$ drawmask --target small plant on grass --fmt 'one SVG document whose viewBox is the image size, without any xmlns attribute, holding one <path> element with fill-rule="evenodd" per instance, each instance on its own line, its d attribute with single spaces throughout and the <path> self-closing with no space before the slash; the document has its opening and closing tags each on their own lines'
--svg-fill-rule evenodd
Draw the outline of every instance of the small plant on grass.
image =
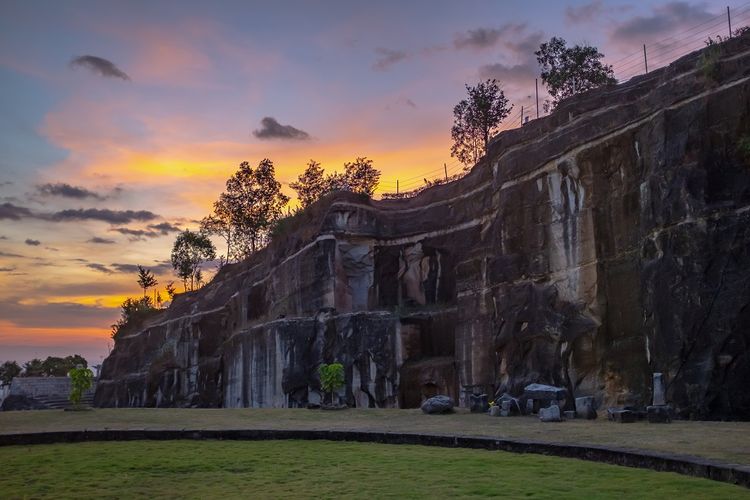
<svg viewBox="0 0 750 500">
<path fill-rule="evenodd" d="M 326 392 L 330 393 L 331 397 L 331 404 L 334 405 L 334 395 L 336 391 L 344 385 L 344 369 L 342 363 L 333 363 L 329 364 L 322 364 L 319 368 L 319 372 L 321 383 L 321 388 Z"/>
<path fill-rule="evenodd" d="M 80 408 L 80 403 L 84 393 L 92 387 L 93 383 L 93 373 L 90 369 L 86 368 L 79 364 L 77 367 L 72 369 L 68 374 L 71 379 L 71 392 L 69 398 L 75 408 Z"/>
</svg>

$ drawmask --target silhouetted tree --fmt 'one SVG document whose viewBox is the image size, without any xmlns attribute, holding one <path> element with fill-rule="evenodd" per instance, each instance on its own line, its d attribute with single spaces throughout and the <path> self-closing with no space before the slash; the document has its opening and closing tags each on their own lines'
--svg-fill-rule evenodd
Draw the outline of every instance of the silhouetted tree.
<svg viewBox="0 0 750 500">
<path fill-rule="evenodd" d="M 0 367 L 0 385 L 9 385 L 14 377 L 18 376 L 21 372 L 21 368 L 16 361 L 5 361 Z"/>
<path fill-rule="evenodd" d="M 309 206 L 328 192 L 330 187 L 324 174 L 324 170 L 319 163 L 311 159 L 308 164 L 304 172 L 298 176 L 297 181 L 290 183 L 290 187 L 296 191 L 302 208 Z"/>
<path fill-rule="evenodd" d="M 357 157 L 354 162 L 348 162 L 344 164 L 344 176 L 348 185 L 348 189 L 353 192 L 363 194 L 372 197 L 379 183 L 380 172 L 373 167 L 373 161 L 364 157 Z"/>
<path fill-rule="evenodd" d="M 275 221 L 283 215 L 282 209 L 290 199 L 281 192 L 281 185 L 275 178 L 273 162 L 264 158 L 254 170 L 248 162 L 242 162 L 238 170 L 226 181 L 226 191 L 221 196 L 214 208 L 214 220 L 208 221 L 205 227 L 215 234 L 227 234 L 226 240 L 232 244 L 232 253 L 227 256 L 228 260 L 232 255 L 238 259 L 246 256 L 256 251 L 266 243 L 270 229 Z M 219 229 L 214 228 L 212 224 L 218 224 Z"/>
<path fill-rule="evenodd" d="M 234 227 L 232 215 L 232 204 L 227 194 L 222 192 L 217 201 L 213 202 L 213 213 L 201 220 L 201 230 L 209 234 L 221 237 L 226 242 L 226 257 L 221 261 L 226 264 L 236 257 L 233 246 Z"/>
<path fill-rule="evenodd" d="M 554 37 L 547 42 L 541 44 L 539 50 L 535 52 L 536 58 L 542 69 L 541 77 L 552 99 L 552 105 L 556 106 L 559 102 L 568 97 L 602 86 L 616 83 L 612 66 L 603 64 L 601 60 L 604 56 L 596 47 L 587 45 L 576 45 L 572 47 L 567 47 L 565 39 Z"/>
<path fill-rule="evenodd" d="M 169 281 L 171 282 L 168 282 L 165 288 L 165 290 L 168 296 L 170 301 L 172 301 L 173 300 L 176 293 L 176 290 L 174 286 L 174 281 Z"/>
<path fill-rule="evenodd" d="M 43 371 L 42 360 L 35 358 L 31 360 L 24 363 L 22 376 L 28 377 L 33 376 L 43 376 Z"/>
<path fill-rule="evenodd" d="M 151 271 L 139 265 L 138 266 L 138 277 L 137 282 L 144 291 L 144 298 L 146 295 L 147 289 L 156 286 L 158 282 L 155 277 Z"/>
<path fill-rule="evenodd" d="M 451 149 L 451 155 L 467 166 L 473 165 L 483 156 L 487 153 L 487 147 L 491 138 L 496 132 L 499 125 L 509 114 L 513 107 L 505 96 L 496 79 L 489 79 L 474 86 L 466 85 L 468 98 L 460 101 L 453 109 L 454 123 L 451 130 L 453 145 Z"/>
<path fill-rule="evenodd" d="M 205 232 L 191 232 L 188 228 L 178 235 L 173 246 L 171 257 L 172 266 L 183 281 L 186 292 L 189 281 L 190 285 L 190 290 L 194 290 L 196 285 L 196 278 L 202 263 L 208 260 L 212 260 L 216 258 L 215 247 Z"/>
<path fill-rule="evenodd" d="M 87 361 L 81 356 L 77 354 L 64 357 L 49 356 L 43 361 L 36 358 L 29 361 L 24 364 L 24 370 L 21 376 L 29 377 L 34 376 L 66 376 L 69 371 L 78 365 L 87 366 Z"/>
</svg>

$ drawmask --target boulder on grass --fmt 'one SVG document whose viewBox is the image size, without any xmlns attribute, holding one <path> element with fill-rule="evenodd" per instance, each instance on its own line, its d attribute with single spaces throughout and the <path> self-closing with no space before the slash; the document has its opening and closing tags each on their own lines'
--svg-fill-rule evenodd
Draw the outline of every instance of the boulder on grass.
<svg viewBox="0 0 750 500">
<path fill-rule="evenodd" d="M 578 418 L 589 419 L 597 419 L 596 404 L 595 397 L 589 396 L 585 396 L 583 397 L 579 397 L 575 399 L 575 408 L 576 414 Z"/>
<path fill-rule="evenodd" d="M 540 421 L 545 422 L 562 422 L 561 414 L 559 406 L 555 405 L 551 405 L 550 407 L 546 408 L 539 408 L 539 415 Z"/>
<path fill-rule="evenodd" d="M 453 411 L 454 401 L 450 397 L 443 395 L 437 395 L 426 400 L 421 406 L 422 411 L 427 414 L 434 414 L 449 413 Z"/>
<path fill-rule="evenodd" d="M 504 393 L 498 400 L 501 406 L 506 402 L 508 403 L 508 415 L 503 416 L 513 416 L 522 414 L 521 408 L 521 404 L 519 400 L 506 393 Z"/>
</svg>

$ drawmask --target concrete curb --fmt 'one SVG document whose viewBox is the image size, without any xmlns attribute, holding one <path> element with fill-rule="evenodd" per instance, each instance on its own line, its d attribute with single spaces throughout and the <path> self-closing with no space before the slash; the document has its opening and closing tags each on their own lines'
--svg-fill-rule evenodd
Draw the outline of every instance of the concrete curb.
<svg viewBox="0 0 750 500">
<path fill-rule="evenodd" d="M 148 429 L 132 430 L 109 430 L 103 430 L 0 434 L 0 446 L 87 442 L 92 441 L 104 441 L 205 439 L 228 440 L 286 440 L 290 439 L 370 442 L 389 444 L 403 444 L 507 451 L 517 453 L 532 453 L 593 461 L 623 466 L 641 468 L 664 472 L 671 472 L 744 486 L 750 489 L 750 466 L 722 463 L 696 457 L 591 445 L 576 445 L 512 439 L 403 433 L 353 431 L 291 430 L 250 429 L 244 430 L 164 430 Z"/>
</svg>

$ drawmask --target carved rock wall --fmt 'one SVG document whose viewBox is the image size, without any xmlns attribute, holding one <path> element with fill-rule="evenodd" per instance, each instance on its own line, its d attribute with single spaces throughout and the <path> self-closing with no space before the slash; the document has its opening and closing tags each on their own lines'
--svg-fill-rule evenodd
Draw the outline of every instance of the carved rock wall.
<svg viewBox="0 0 750 500">
<path fill-rule="evenodd" d="M 432 394 L 446 393 L 464 405 L 471 391 L 520 394 L 525 384 L 537 382 L 563 386 L 576 395 L 595 395 L 605 404 L 648 404 L 651 372 L 665 372 L 668 398 L 684 418 L 750 418 L 750 350 L 750 152 L 743 141 L 750 145 L 750 38 L 744 36 L 724 44 L 717 69 L 709 79 L 700 52 L 687 56 L 664 68 L 615 87 L 590 92 L 561 104 L 552 115 L 495 137 L 487 156 L 462 180 L 430 189 L 413 199 L 373 201 L 344 192 L 328 196 L 296 218 L 293 229 L 247 261 L 225 267 L 206 288 L 176 297 L 174 304 L 135 331 L 122 334 L 104 365 L 95 400 L 101 406 L 179 406 L 276 407 L 300 406 L 321 401 L 317 368 L 323 362 L 342 361 L 348 382 L 339 396 L 358 407 L 415 407 Z"/>
</svg>

